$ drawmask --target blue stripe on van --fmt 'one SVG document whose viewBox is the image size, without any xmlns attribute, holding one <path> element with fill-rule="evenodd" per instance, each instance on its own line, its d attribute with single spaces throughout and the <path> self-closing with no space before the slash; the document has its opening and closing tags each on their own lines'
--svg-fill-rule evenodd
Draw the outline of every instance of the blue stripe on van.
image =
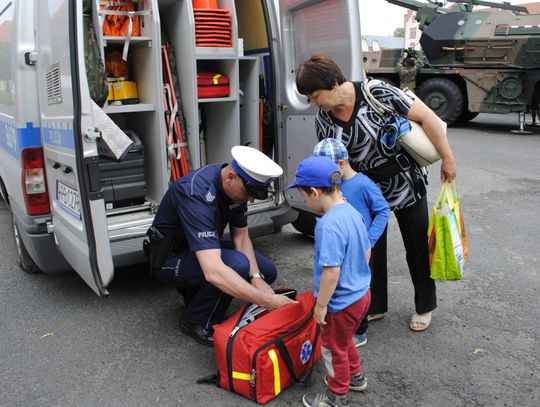
<svg viewBox="0 0 540 407">
<path fill-rule="evenodd" d="M 45 144 L 50 144 L 64 147 L 74 149 L 74 135 L 73 130 L 47 128 L 43 128 L 43 140 Z"/>
<path fill-rule="evenodd" d="M 18 162 L 20 161 L 20 152 L 23 148 L 30 147 L 37 147 L 41 146 L 40 133 L 39 127 L 33 127 L 31 122 L 26 123 L 26 128 L 18 128 L 9 123 L 4 121 L 0 121 L 0 148 L 6 152 Z"/>
<path fill-rule="evenodd" d="M 33 127 L 32 122 L 26 123 L 26 128 L 21 128 L 17 129 L 19 142 L 19 150 L 28 147 L 37 147 L 41 146 L 40 131 L 40 127 Z"/>
</svg>

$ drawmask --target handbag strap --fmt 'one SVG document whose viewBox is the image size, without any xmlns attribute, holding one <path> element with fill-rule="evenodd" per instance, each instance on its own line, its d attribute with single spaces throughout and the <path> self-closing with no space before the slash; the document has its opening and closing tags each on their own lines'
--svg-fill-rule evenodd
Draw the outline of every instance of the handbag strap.
<svg viewBox="0 0 540 407">
<path fill-rule="evenodd" d="M 366 103 L 380 115 L 384 117 L 388 114 L 394 115 L 398 114 L 394 110 L 385 105 L 373 96 L 370 89 L 372 81 L 366 79 L 362 84 L 361 89 Z"/>
</svg>

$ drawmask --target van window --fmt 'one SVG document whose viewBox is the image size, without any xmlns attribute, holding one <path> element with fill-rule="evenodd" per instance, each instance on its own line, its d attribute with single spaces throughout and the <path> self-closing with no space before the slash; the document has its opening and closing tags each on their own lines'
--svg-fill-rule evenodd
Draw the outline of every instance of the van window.
<svg viewBox="0 0 540 407">
<path fill-rule="evenodd" d="M 12 1 L 0 1 L 0 61 L 4 61 L 0 65 L 0 104 L 5 105 L 14 105 L 14 97 L 13 93 L 14 87 L 12 74 L 11 51 L 10 45 L 12 42 L 12 35 L 13 13 L 14 6 Z"/>
</svg>

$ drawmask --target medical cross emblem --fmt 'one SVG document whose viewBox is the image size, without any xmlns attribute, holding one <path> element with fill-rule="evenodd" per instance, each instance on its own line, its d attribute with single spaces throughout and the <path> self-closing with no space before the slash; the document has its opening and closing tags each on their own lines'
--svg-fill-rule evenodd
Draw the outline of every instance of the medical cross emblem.
<svg viewBox="0 0 540 407">
<path fill-rule="evenodd" d="M 303 343 L 300 354 L 300 358 L 302 362 L 302 364 L 304 364 L 308 362 L 311 356 L 313 348 L 311 343 L 308 339 L 307 341 Z"/>
</svg>

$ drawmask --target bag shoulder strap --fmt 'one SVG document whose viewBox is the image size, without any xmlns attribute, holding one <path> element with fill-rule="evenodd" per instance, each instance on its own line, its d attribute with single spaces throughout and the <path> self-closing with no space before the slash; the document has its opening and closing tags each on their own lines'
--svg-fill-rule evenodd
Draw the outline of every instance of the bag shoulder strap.
<svg viewBox="0 0 540 407">
<path fill-rule="evenodd" d="M 384 116 L 388 114 L 396 115 L 395 111 L 382 103 L 372 95 L 371 90 L 371 86 L 373 86 L 373 80 L 367 80 L 367 79 L 361 83 L 361 87 L 364 98 L 367 104 L 375 110 L 379 115 Z"/>
</svg>

